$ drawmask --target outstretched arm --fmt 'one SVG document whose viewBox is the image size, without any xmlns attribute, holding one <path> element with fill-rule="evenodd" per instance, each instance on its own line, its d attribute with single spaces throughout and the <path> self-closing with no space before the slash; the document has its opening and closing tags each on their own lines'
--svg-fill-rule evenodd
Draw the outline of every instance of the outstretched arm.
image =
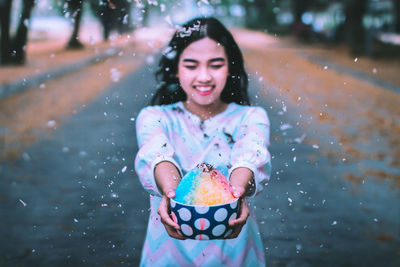
<svg viewBox="0 0 400 267">
<path fill-rule="evenodd" d="M 159 190 L 162 194 L 162 199 L 157 211 L 160 216 L 162 222 L 168 234 L 172 237 L 178 239 L 185 239 L 179 232 L 180 228 L 177 222 L 175 214 L 170 212 L 170 199 L 175 197 L 175 190 L 181 178 L 178 170 L 175 165 L 167 161 L 163 161 L 156 165 L 154 172 L 156 183 Z"/>
<path fill-rule="evenodd" d="M 237 218 L 230 221 L 229 220 L 229 224 L 233 229 L 232 233 L 227 237 L 228 239 L 235 238 L 238 236 L 246 222 L 249 215 L 250 214 L 247 202 L 244 198 L 245 196 L 249 196 L 253 194 L 255 189 L 254 178 L 253 172 L 249 169 L 244 167 L 240 167 L 233 170 L 230 176 L 230 182 L 233 189 L 233 193 L 236 198 L 240 198 L 240 203 L 239 214 Z"/>
</svg>

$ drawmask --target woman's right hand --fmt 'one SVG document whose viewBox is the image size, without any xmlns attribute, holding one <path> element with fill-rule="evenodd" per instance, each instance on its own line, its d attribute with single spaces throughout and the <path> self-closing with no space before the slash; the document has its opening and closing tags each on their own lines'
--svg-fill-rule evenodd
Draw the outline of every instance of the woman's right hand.
<svg viewBox="0 0 400 267">
<path fill-rule="evenodd" d="M 161 201 L 157 211 L 166 230 L 169 235 L 170 236 L 174 238 L 182 240 L 186 239 L 180 232 L 180 227 L 177 223 L 177 219 L 175 214 L 174 213 L 170 211 L 170 198 L 176 197 L 174 191 L 169 191 L 168 193 L 164 194 Z"/>
</svg>

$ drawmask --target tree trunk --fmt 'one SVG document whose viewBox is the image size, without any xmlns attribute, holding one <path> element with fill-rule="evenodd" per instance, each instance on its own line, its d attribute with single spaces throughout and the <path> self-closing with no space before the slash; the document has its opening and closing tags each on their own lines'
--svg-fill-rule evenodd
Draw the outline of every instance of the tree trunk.
<svg viewBox="0 0 400 267">
<path fill-rule="evenodd" d="M 2 5 L 0 5 L 0 20 L 1 28 L 0 57 L 0 63 L 4 65 L 8 63 L 10 54 L 10 30 L 9 32 L 10 24 L 10 16 L 11 10 L 12 0 L 5 0 L 7 1 L 3 1 Z"/>
<path fill-rule="evenodd" d="M 78 49 L 83 48 L 83 44 L 79 41 L 79 32 L 81 21 L 82 10 L 83 4 L 83 0 L 78 0 L 74 1 L 70 1 L 71 14 L 72 13 L 73 14 L 74 24 L 73 32 L 72 33 L 69 41 L 67 45 L 67 49 Z"/>
<path fill-rule="evenodd" d="M 395 31 L 398 33 L 400 33 L 400 1 L 398 0 L 394 0 L 393 3 L 394 1 L 395 15 Z"/>
<path fill-rule="evenodd" d="M 21 16 L 19 24 L 16 35 L 14 39 L 12 47 L 12 51 L 10 59 L 10 62 L 16 64 L 24 64 L 25 60 L 25 56 L 26 48 L 28 33 L 28 27 L 32 9 L 33 9 L 35 2 L 34 0 L 23 0 L 23 7 Z"/>
<path fill-rule="evenodd" d="M 365 13 L 367 6 L 367 0 L 350 0 L 346 6 L 345 12 L 346 16 L 345 25 L 346 37 L 348 44 L 350 48 L 350 51 L 353 56 L 359 55 L 364 53 L 365 31 L 362 22 L 363 17 Z"/>
</svg>

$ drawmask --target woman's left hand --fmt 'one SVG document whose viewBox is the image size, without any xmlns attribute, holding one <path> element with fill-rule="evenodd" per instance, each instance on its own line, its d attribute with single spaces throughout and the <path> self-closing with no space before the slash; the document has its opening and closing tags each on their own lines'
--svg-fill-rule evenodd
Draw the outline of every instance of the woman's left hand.
<svg viewBox="0 0 400 267">
<path fill-rule="evenodd" d="M 229 221 L 229 225 L 231 226 L 233 230 L 232 233 L 225 239 L 232 239 L 237 237 L 240 233 L 248 218 L 250 213 L 248 205 L 247 200 L 243 198 L 238 199 L 240 203 L 239 212 L 239 217 L 235 219 Z"/>
<path fill-rule="evenodd" d="M 231 174 L 230 178 L 230 182 L 233 190 L 234 197 L 239 198 L 239 202 L 240 204 L 239 209 L 239 213 L 237 218 L 229 221 L 229 225 L 231 226 L 233 230 L 231 234 L 226 238 L 229 239 L 236 238 L 240 233 L 242 229 L 245 224 L 250 213 L 248 201 L 243 197 L 250 195 L 254 192 L 254 179 L 252 171 L 246 168 L 236 168 Z"/>
</svg>

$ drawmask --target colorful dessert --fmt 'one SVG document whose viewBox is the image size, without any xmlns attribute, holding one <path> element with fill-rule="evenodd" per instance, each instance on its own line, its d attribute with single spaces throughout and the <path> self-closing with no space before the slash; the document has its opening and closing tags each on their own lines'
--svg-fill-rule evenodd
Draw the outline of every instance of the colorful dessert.
<svg viewBox="0 0 400 267">
<path fill-rule="evenodd" d="M 175 191 L 176 197 L 173 199 L 177 202 L 190 205 L 205 205 L 209 206 L 229 203 L 235 200 L 232 189 L 225 176 L 215 168 L 208 164 L 202 163 L 185 175 L 182 179 Z"/>
</svg>

